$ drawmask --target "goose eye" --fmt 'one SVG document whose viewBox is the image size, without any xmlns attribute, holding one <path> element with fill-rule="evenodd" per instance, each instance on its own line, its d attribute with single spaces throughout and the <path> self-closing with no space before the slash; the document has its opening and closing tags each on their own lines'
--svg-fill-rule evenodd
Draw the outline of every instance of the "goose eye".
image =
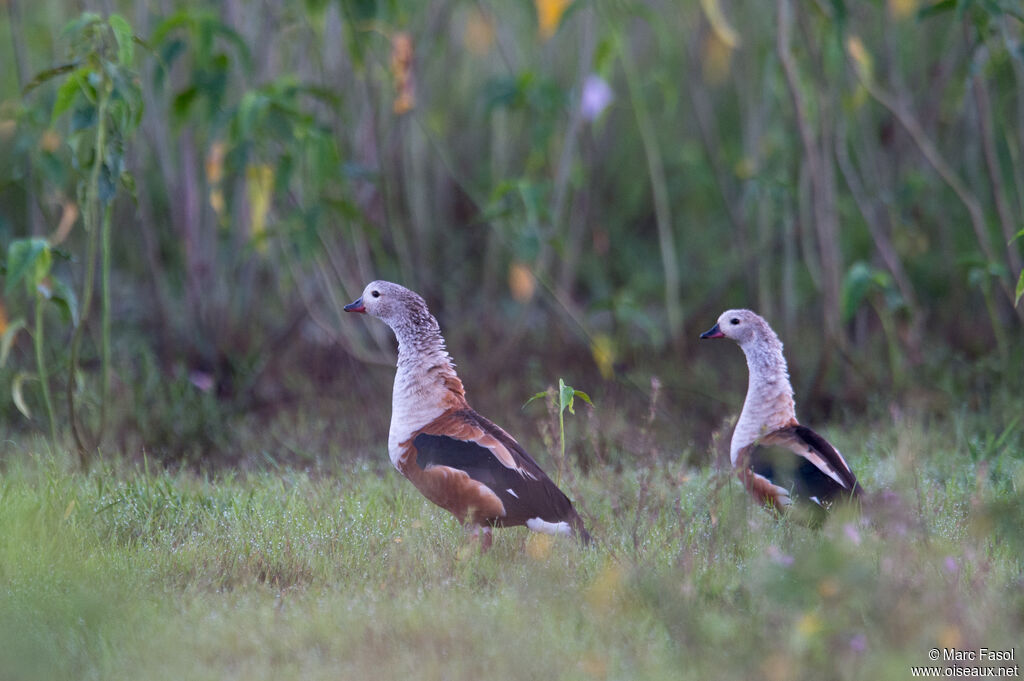
<svg viewBox="0 0 1024 681">
<path fill-rule="evenodd" d="M 378 298 L 380 295 L 379 291 L 375 290 L 371 292 L 371 296 L 375 298 Z"/>
<path fill-rule="evenodd" d="M 734 325 L 738 325 L 740 322 L 740 320 L 739 319 L 734 317 L 730 320 L 730 324 Z"/>
</svg>

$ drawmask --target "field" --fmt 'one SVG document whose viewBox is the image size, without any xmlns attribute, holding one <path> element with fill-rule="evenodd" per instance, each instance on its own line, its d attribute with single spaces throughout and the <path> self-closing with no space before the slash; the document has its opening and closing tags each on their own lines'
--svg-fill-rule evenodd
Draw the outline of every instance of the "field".
<svg viewBox="0 0 1024 681">
<path fill-rule="evenodd" d="M 753 507 L 737 483 L 723 471 L 664 460 L 637 467 L 594 467 L 565 481 L 599 539 L 589 548 L 516 529 L 497 532 L 493 551 L 481 556 L 448 515 L 423 500 L 377 451 L 354 455 L 355 464 L 269 467 L 248 473 L 158 472 L 147 464 L 102 463 L 87 474 L 71 473 L 66 456 L 49 454 L 43 441 L 17 449 L 8 441 L 0 498 L 0 678 L 7 679 L 504 679 L 910 678 L 911 665 L 926 665 L 930 648 L 1009 649 L 1024 640 L 1024 513 L 1019 396 L 1005 395 L 986 404 L 984 414 L 959 412 L 940 418 L 910 417 L 829 432 L 870 491 L 863 515 L 837 514 L 819 532 Z"/>
<path fill-rule="evenodd" d="M 212 679 L 905 679 L 934 662 L 939 675 L 1020 672 L 1016 660 L 969 660 L 981 648 L 1024 654 L 1024 23 L 1020 0 L 780 0 L 752 3 L 735 0 L 0 0 L 0 351 L 0 681 Z M 515 435 L 576 502 L 597 541 L 589 548 L 516 529 L 496 532 L 493 550 L 482 556 L 448 514 L 430 505 L 387 462 L 394 338 L 381 321 L 347 314 L 343 306 L 380 278 L 417 290 L 439 321 L 473 406 Z M 728 439 L 748 378 L 740 349 L 697 340 L 724 309 L 754 308 L 784 340 L 801 418 L 842 449 L 867 492 L 861 513 L 839 511 L 818 531 L 755 507 L 728 469 Z M 561 378 L 594 398 L 566 417 L 564 438 L 549 399 L 523 403 Z"/>
</svg>

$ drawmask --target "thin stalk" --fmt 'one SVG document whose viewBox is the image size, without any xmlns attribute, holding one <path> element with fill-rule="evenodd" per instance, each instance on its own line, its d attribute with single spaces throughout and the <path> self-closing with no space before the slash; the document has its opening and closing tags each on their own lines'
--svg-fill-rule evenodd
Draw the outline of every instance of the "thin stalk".
<svg viewBox="0 0 1024 681">
<path fill-rule="evenodd" d="M 559 413 L 560 441 L 560 456 L 557 469 L 556 478 L 556 486 L 560 486 L 564 462 L 565 460 L 565 445 L 564 422 L 564 408 L 560 408 Z M 561 397 L 559 394 L 559 401 L 561 401 Z"/>
<path fill-rule="evenodd" d="M 104 433 L 108 399 L 110 391 L 111 341 L 110 327 L 111 323 L 110 266 L 110 254 L 112 201 L 105 208 L 101 232 L 101 275 L 102 297 L 101 322 L 101 368 L 102 376 L 99 427 L 96 437 L 97 442 L 101 441 Z"/>
<path fill-rule="evenodd" d="M 35 299 L 35 326 L 33 336 L 38 375 L 42 389 L 43 398 L 47 413 L 49 423 L 51 442 L 51 446 L 57 448 L 57 438 L 56 421 L 49 386 L 48 372 L 45 360 L 44 349 L 44 306 L 45 300 L 37 293 Z"/>
<path fill-rule="evenodd" d="M 88 466 L 90 458 L 89 449 L 77 420 L 74 394 L 78 369 L 79 352 L 82 338 L 91 307 L 95 275 L 100 226 L 98 222 L 98 185 L 106 139 L 105 115 L 109 99 L 109 91 L 105 89 L 101 90 L 97 111 L 97 128 L 94 159 L 87 186 L 83 216 L 88 237 L 86 262 L 87 270 L 84 285 L 80 318 L 71 339 L 69 371 L 66 394 L 70 423 L 79 458 L 80 465 L 84 468 Z"/>
</svg>

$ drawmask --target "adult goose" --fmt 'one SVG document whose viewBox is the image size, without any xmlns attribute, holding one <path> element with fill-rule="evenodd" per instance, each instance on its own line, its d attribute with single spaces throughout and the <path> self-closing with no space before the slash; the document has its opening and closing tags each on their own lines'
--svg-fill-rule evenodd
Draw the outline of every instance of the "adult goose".
<svg viewBox="0 0 1024 681">
<path fill-rule="evenodd" d="M 747 395 L 731 439 L 730 460 L 747 489 L 756 499 L 781 511 L 796 503 L 811 511 L 813 521 L 820 521 L 835 502 L 861 495 L 860 485 L 844 457 L 825 438 L 798 422 L 795 413 L 795 404 L 781 341 L 766 321 L 751 310 L 740 309 L 724 311 L 713 327 L 701 335 L 702 339 L 728 338 L 739 344 L 747 359 L 749 378 Z"/>
<path fill-rule="evenodd" d="M 345 307 L 345 311 L 370 314 L 386 323 L 397 336 L 398 354 L 388 446 L 391 462 L 427 499 L 450 512 L 480 540 L 482 551 L 491 547 L 492 528 L 523 525 L 536 532 L 559 535 L 574 535 L 586 543 L 591 539 L 572 503 L 513 437 L 474 410 L 466 400 L 464 386 L 457 375 L 438 324 L 420 295 L 396 283 L 375 281 L 366 286 L 362 296 Z"/>
</svg>

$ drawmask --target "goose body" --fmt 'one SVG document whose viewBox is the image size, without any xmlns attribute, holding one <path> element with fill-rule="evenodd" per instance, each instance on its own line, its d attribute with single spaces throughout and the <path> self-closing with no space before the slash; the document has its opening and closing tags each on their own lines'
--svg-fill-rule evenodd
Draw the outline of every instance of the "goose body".
<svg viewBox="0 0 1024 681">
<path fill-rule="evenodd" d="M 781 341 L 765 320 L 751 310 L 728 310 L 721 315 L 713 327 L 701 335 L 701 339 L 728 338 L 738 343 L 746 356 L 749 374 L 748 391 L 730 443 L 730 461 L 746 487 L 755 498 L 783 511 L 794 503 L 812 504 L 814 509 L 827 510 L 837 501 L 861 495 L 861 488 L 852 470 L 840 452 L 823 437 L 797 421 L 795 403 Z"/>
<path fill-rule="evenodd" d="M 438 324 L 420 295 L 404 287 L 387 281 L 371 281 L 360 298 L 345 307 L 346 311 L 368 313 L 390 325 L 398 340 L 398 360 L 392 398 L 392 415 L 387 446 L 391 462 L 428 500 L 445 509 L 480 536 L 484 550 L 491 544 L 491 528 L 524 525 L 533 531 L 576 536 L 587 542 L 590 536 L 568 497 L 562 492 L 518 442 L 504 430 L 475 411 L 466 400 L 465 391 L 449 355 Z"/>
</svg>

